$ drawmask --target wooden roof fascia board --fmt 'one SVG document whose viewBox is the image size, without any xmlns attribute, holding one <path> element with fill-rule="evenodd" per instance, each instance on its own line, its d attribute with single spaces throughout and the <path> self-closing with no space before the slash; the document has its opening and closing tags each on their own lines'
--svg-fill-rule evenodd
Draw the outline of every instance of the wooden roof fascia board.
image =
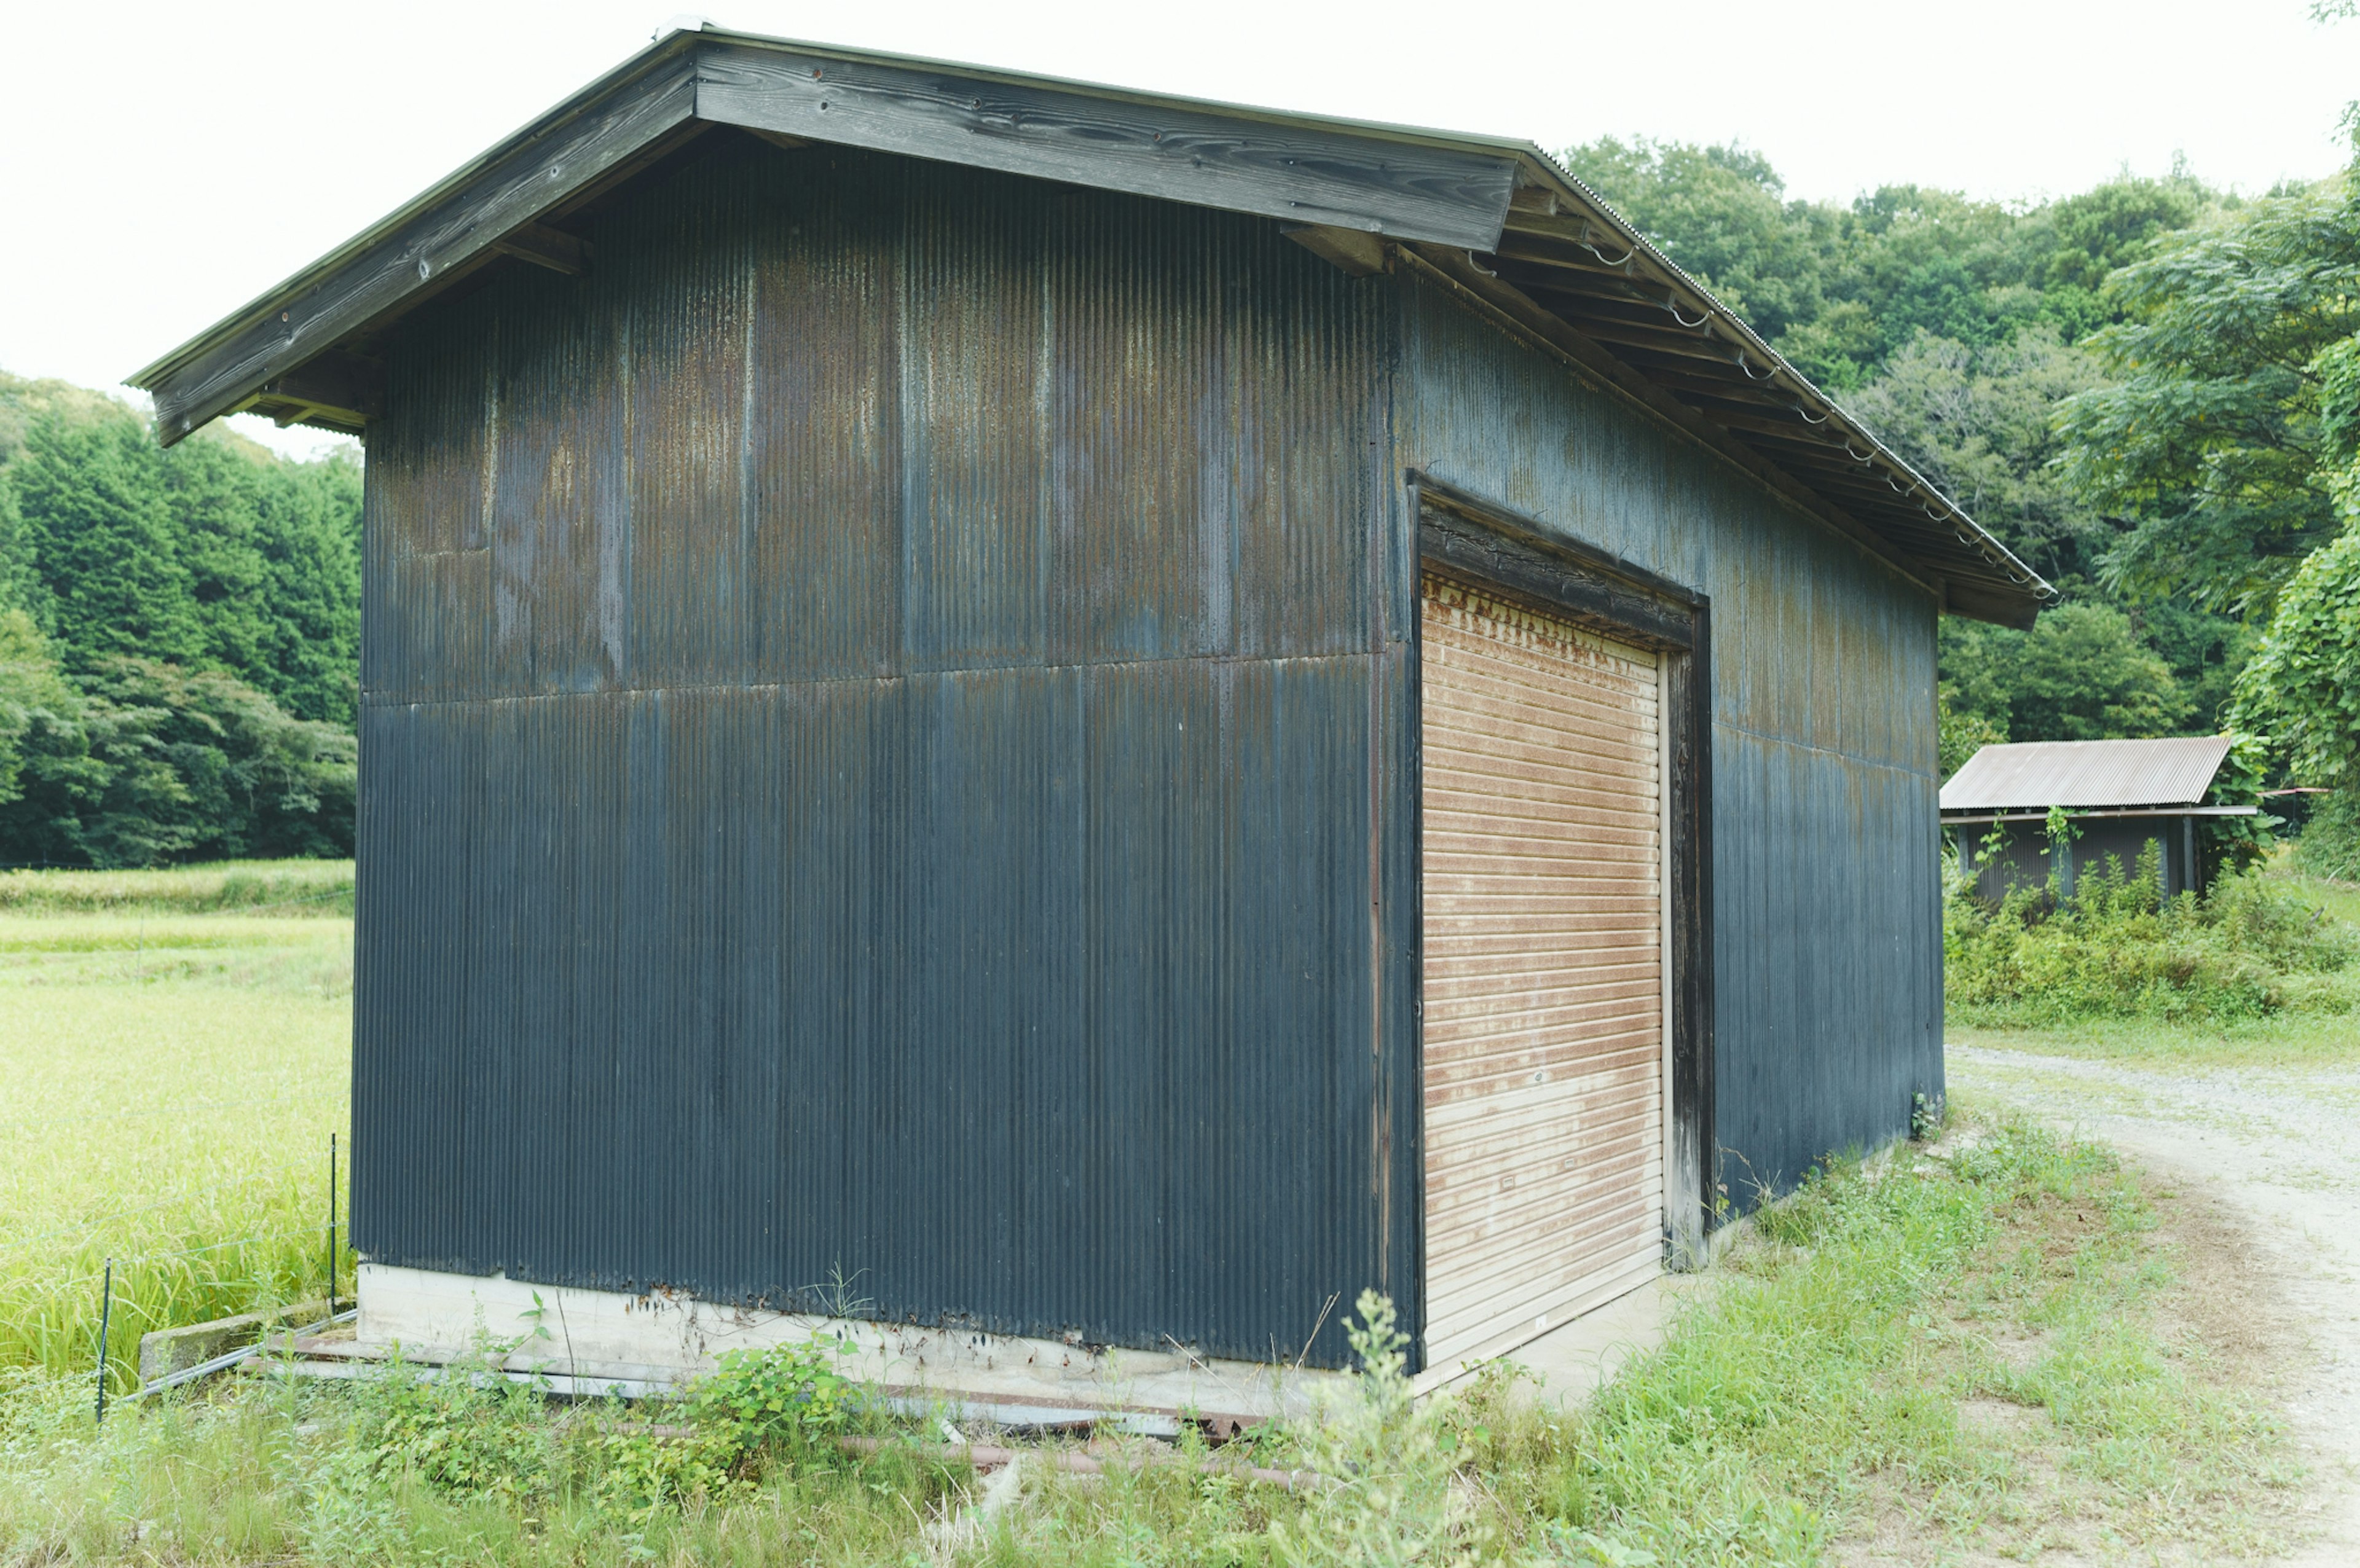
<svg viewBox="0 0 2360 1568">
<path fill-rule="evenodd" d="M 1682 403 L 1633 367 L 1503 279 L 1481 270 L 1461 251 L 1405 244 L 1396 250 L 1413 267 L 1502 317 L 1528 339 L 1535 339 L 1594 381 L 1608 386 L 1778 495 L 1780 498 L 1847 539 L 1851 544 L 1942 604 L 1948 603 L 1947 585 L 1939 573 L 1902 555 L 1892 545 L 1715 425 L 1706 416 Z"/>
<path fill-rule="evenodd" d="M 532 243 L 528 226 L 562 220 L 665 133 L 697 122 L 736 125 L 770 139 L 853 145 L 1277 217 L 1284 221 L 1484 248 L 1495 242 L 1529 146 L 1201 103 L 918 60 L 834 50 L 711 29 L 671 34 L 352 240 L 128 379 L 156 395 L 158 433 L 166 445 L 251 399 L 262 383 L 392 317 L 497 253 L 549 263 L 552 247 Z"/>
<path fill-rule="evenodd" d="M 708 44 L 698 55 L 696 112 L 701 118 L 752 129 L 1273 218 L 1484 250 L 1499 237 L 1520 165 L 1511 154 L 1384 142 L 1313 124 L 1252 119 L 1041 83 L 996 81 L 977 72 L 838 57 L 775 46 L 728 41 Z"/>
<path fill-rule="evenodd" d="M 257 387 L 412 303 L 423 289 L 448 283 L 497 256 L 497 243 L 626 161 L 694 114 L 696 77 L 688 58 L 677 58 L 621 85 L 605 102 L 590 101 L 554 126 L 515 139 L 504 155 L 480 160 L 471 180 L 442 185 L 356 243 L 264 299 L 260 319 L 235 317 L 132 379 L 155 396 L 158 436 L 168 446 L 251 395 Z"/>
<path fill-rule="evenodd" d="M 287 296 L 319 283 L 348 261 L 375 246 L 388 231 L 439 205 L 519 148 L 543 139 L 586 111 L 598 99 L 692 47 L 683 35 L 674 35 L 627 60 L 328 253 L 270 288 L 206 330 L 126 378 L 127 384 L 144 388 L 204 352 L 216 339 L 244 325 L 275 314 Z"/>
</svg>

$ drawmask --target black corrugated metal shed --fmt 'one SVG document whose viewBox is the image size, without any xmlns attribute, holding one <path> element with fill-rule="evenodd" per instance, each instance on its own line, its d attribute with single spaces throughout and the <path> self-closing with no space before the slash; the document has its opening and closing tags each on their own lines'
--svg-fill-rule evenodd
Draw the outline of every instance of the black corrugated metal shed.
<svg viewBox="0 0 2360 1568">
<path fill-rule="evenodd" d="M 367 433 L 354 1238 L 377 1261 L 560 1283 L 792 1304 L 838 1273 L 883 1317 L 1262 1358 L 1295 1353 L 1335 1296 L 1385 1288 L 1416 1325 L 1421 1279 L 1418 627 L 1421 562 L 1662 652 L 1666 668 L 1676 1175 L 1666 1229 L 1693 1239 L 1718 1184 L 1786 1183 L 1820 1153 L 1904 1131 L 1914 1094 L 1941 1091 L 1933 626 L 1943 610 L 2027 625 L 2047 586 L 1529 144 L 1249 110 L 705 30 L 672 35 L 338 251 L 142 373 L 167 441 L 239 408 Z M 1331 1313 L 1309 1357 L 1344 1354 Z"/>
</svg>

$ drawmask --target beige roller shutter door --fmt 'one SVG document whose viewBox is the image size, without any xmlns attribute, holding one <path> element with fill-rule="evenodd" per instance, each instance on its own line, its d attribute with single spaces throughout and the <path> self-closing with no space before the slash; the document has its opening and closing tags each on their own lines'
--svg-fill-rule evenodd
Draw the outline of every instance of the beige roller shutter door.
<svg viewBox="0 0 2360 1568">
<path fill-rule="evenodd" d="M 1422 592 L 1424 1132 L 1426 1365 L 1431 1372 L 1500 1352 L 1643 1281 L 1661 1266 L 1663 1214 L 1664 983 L 1659 673 L 1657 656 L 1429 575 Z"/>
</svg>

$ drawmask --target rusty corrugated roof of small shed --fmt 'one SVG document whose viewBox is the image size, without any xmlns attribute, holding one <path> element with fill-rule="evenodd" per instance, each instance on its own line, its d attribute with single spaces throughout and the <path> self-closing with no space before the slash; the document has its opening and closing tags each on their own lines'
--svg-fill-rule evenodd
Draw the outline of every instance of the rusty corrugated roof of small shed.
<svg viewBox="0 0 2360 1568">
<path fill-rule="evenodd" d="M 378 335 L 408 311 L 500 258 L 579 271 L 589 252 L 565 224 L 613 188 L 711 125 L 731 125 L 782 145 L 839 144 L 1263 215 L 1347 271 L 1405 266 L 1502 311 L 1592 375 L 1679 425 L 1794 503 L 1927 585 L 1945 610 L 2021 627 L 2055 592 L 1581 183 L 1531 142 L 1295 114 L 707 28 L 671 33 L 324 257 L 128 378 L 155 396 L 158 434 L 169 445 L 216 416 L 240 410 L 352 431 L 364 429 L 377 392 Z"/>
<path fill-rule="evenodd" d="M 2228 735 L 1988 745 L 1981 749 L 1941 788 L 1939 801 L 1942 811 L 2044 810 L 2052 806 L 2085 809 L 2194 806 L 2202 802 L 2233 743 Z"/>
</svg>

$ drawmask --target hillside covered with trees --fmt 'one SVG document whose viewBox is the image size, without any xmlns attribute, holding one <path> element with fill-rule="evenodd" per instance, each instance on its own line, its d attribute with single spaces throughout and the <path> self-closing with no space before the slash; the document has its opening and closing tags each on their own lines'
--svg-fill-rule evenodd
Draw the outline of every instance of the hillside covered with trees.
<svg viewBox="0 0 2360 1568">
<path fill-rule="evenodd" d="M 113 398 L 62 384 L 0 376 L 0 863 L 124 866 L 227 856 L 350 854 L 355 791 L 359 586 L 360 467 L 354 455 L 290 463 L 224 430 L 209 430 L 168 452 L 158 447 L 141 417 Z"/>
<path fill-rule="evenodd" d="M 2064 200 L 2015 208 L 1913 187 L 1885 187 L 1845 206 L 1788 200 L 1771 164 L 1744 149 L 1606 140 L 1569 152 L 1569 164 L 1697 276 L 1732 299 L 1797 366 L 1816 376 L 2064 593 L 2029 634 L 1949 620 L 1940 633 L 1945 772 L 1986 740 L 2078 739 L 2241 730 L 2270 737 L 2281 778 L 2302 784 L 2346 784 L 2360 743 L 2360 202 L 2349 175 L 2241 200 L 2210 189 L 2181 169 L 2160 180 L 2126 176 Z"/>
</svg>

